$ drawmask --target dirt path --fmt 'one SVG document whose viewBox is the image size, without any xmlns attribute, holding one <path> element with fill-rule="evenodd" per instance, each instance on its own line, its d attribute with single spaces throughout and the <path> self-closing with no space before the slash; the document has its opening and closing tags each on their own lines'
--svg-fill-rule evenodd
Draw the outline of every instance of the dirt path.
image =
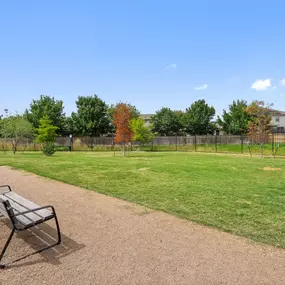
<svg viewBox="0 0 285 285">
<path fill-rule="evenodd" d="M 285 284 L 285 250 L 277 249 L 271 247 L 252 244 L 248 240 L 237 237 L 173 217 L 164 213 L 154 212 L 129 203 L 75 187 L 35 176 L 24 172 L 14 171 L 4 167 L 0 167 L 0 185 L 10 183 L 17 193 L 42 205 L 51 204 L 55 206 L 57 210 L 63 234 L 63 245 L 52 250 L 35 255 L 13 264 L 5 270 L 0 272 L 0 285 L 6 285 L 79 284 L 83 285 L 144 284 L 156 285 L 205 284 L 259 284 Z M 34 235 L 45 237 L 41 231 L 37 230 L 16 236 L 5 260 L 8 262 L 31 252 L 44 243 Z M 1 249 L 9 232 L 6 221 L 2 219 L 0 223 L 0 243 Z M 55 234 L 53 224 L 41 228 L 51 235 Z"/>
</svg>

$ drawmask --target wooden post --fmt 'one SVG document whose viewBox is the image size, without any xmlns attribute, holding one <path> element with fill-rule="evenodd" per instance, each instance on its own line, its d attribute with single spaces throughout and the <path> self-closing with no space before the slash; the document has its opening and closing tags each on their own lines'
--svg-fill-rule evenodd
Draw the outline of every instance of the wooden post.
<svg viewBox="0 0 285 285">
<path fill-rule="evenodd" d="M 176 152 L 178 149 L 178 136 L 176 134 Z"/>
<path fill-rule="evenodd" d="M 274 133 L 272 133 L 272 155 L 274 155 Z"/>
</svg>

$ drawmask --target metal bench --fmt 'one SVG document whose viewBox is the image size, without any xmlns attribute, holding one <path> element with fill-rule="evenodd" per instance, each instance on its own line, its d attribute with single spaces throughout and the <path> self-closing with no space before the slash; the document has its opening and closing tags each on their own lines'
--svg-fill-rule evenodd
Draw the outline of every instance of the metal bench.
<svg viewBox="0 0 285 285">
<path fill-rule="evenodd" d="M 34 253 L 35 254 L 51 248 L 61 243 L 61 235 L 58 221 L 55 210 L 53 206 L 47 206 L 41 207 L 34 203 L 13 192 L 9 185 L 0 186 L 0 188 L 6 189 L 6 191 L 0 193 L 0 215 L 4 216 L 10 220 L 12 224 L 12 230 L 10 235 L 0 255 L 0 266 L 1 269 L 5 268 L 5 264 L 1 264 L 1 261 L 11 241 L 15 231 L 23 231 L 29 229 L 49 220 L 54 219 L 56 224 L 57 229 L 58 239 L 56 243 L 42 249 Z"/>
</svg>

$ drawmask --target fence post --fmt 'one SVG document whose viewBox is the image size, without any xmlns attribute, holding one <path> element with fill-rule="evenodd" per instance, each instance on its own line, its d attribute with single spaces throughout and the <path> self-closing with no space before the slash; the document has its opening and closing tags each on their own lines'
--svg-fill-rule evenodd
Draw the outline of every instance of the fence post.
<svg viewBox="0 0 285 285">
<path fill-rule="evenodd" d="M 194 141 L 195 153 L 197 150 L 197 138 L 195 133 Z"/>
<path fill-rule="evenodd" d="M 215 151 L 217 154 L 217 133 L 215 136 Z"/>
<path fill-rule="evenodd" d="M 178 149 L 178 136 L 176 134 L 176 152 Z"/>
<path fill-rule="evenodd" d="M 154 138 L 152 141 L 152 153 L 154 150 Z"/>
<path fill-rule="evenodd" d="M 243 132 L 241 135 L 241 153 L 243 154 L 244 138 Z"/>
<path fill-rule="evenodd" d="M 274 133 L 272 133 L 272 155 L 274 155 Z"/>
</svg>

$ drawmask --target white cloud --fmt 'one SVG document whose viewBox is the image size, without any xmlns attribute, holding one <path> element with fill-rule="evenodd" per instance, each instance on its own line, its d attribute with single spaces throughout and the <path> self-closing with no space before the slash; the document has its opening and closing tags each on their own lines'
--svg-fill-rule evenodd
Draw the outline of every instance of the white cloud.
<svg viewBox="0 0 285 285">
<path fill-rule="evenodd" d="M 280 84 L 284 86 L 285 86 L 285 78 L 281 80 L 280 79 Z"/>
<path fill-rule="evenodd" d="M 173 69 L 177 68 L 177 64 L 176 63 L 172 63 L 174 64 L 171 64 L 165 67 L 167 68 L 164 69 Z"/>
<path fill-rule="evenodd" d="M 204 90 L 208 88 L 208 85 L 207 84 L 203 84 L 203 85 L 196 87 L 195 86 L 195 90 Z"/>
<path fill-rule="evenodd" d="M 251 88 L 256 90 L 259 91 L 265 90 L 271 86 L 271 81 L 270 79 L 267 79 L 263 80 L 257 80 L 252 84 Z"/>
<path fill-rule="evenodd" d="M 277 89 L 277 86 L 274 86 L 271 88 L 276 89 Z"/>
</svg>

